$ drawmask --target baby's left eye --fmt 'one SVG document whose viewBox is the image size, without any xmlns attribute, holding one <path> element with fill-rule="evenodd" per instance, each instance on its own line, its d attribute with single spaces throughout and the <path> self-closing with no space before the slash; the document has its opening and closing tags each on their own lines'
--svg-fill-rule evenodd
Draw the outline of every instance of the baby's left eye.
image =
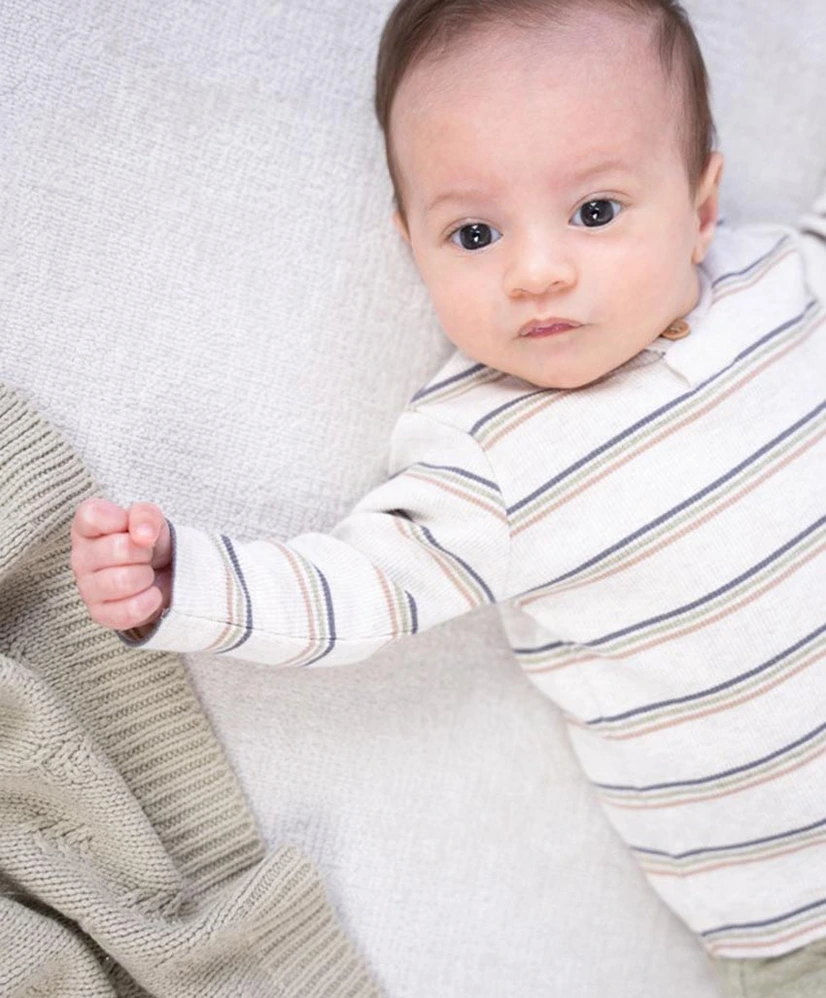
<svg viewBox="0 0 826 998">
<path fill-rule="evenodd" d="M 503 233 L 484 223 L 467 223 L 450 234 L 450 240 L 455 244 L 466 250 L 473 251 L 483 249 L 501 239 Z"/>
<path fill-rule="evenodd" d="M 614 199 L 596 199 L 585 203 L 579 207 L 570 221 L 574 226 L 594 228 L 602 227 L 612 222 L 622 210 L 622 205 Z"/>
</svg>

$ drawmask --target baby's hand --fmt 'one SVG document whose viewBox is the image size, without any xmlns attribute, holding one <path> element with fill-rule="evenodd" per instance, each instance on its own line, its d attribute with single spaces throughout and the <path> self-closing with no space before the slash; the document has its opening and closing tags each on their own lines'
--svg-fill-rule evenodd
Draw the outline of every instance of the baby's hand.
<svg viewBox="0 0 826 998">
<path fill-rule="evenodd" d="M 93 619 L 104 626 L 119 630 L 126 630 L 153 623 L 169 604 L 171 583 L 171 543 L 169 527 L 161 511 L 154 505 L 139 502 L 126 509 L 102 499 L 90 499 L 79 505 L 73 520 L 71 565 L 77 585 Z"/>
</svg>

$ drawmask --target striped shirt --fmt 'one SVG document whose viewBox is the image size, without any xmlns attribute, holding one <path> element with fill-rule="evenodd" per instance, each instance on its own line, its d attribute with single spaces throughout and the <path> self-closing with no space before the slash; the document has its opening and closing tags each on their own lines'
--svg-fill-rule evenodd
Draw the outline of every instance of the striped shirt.
<svg viewBox="0 0 826 998">
<path fill-rule="evenodd" d="M 244 542 L 177 526 L 173 602 L 147 646 L 185 652 L 218 652 L 267 663 L 300 667 L 360 661 L 396 639 L 488 603 L 499 603 L 513 651 L 530 679 L 560 706 L 575 750 L 611 821 L 658 892 L 717 956 L 777 955 L 826 935 L 826 308 L 826 201 L 804 223 L 809 235 L 770 226 L 719 231 L 701 271 L 702 294 L 683 341 L 660 340 L 602 380 L 577 390 L 541 389 L 456 354 L 402 413 L 392 440 L 391 475 L 329 533 Z"/>
</svg>

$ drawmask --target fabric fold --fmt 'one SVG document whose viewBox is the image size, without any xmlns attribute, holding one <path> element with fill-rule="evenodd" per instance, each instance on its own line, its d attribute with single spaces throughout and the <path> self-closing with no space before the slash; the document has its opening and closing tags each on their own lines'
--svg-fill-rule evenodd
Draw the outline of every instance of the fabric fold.
<svg viewBox="0 0 826 998">
<path fill-rule="evenodd" d="M 71 517 L 79 501 L 96 493 L 94 482 L 70 447 L 20 394 L 0 386 L 0 876 L 0 993 L 14 996 L 149 995 L 166 998 L 258 996 L 372 998 L 380 993 L 344 932 L 313 863 L 292 845 L 267 853 L 236 780 L 176 656 L 127 649 L 115 634 L 93 624 L 74 586 L 69 565 Z"/>
</svg>

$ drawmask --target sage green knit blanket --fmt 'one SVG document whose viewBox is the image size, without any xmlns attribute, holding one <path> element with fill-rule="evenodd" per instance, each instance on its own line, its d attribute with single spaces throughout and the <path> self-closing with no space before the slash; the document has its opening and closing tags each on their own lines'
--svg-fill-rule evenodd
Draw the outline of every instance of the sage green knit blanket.
<svg viewBox="0 0 826 998">
<path fill-rule="evenodd" d="M 341 928 L 314 867 L 296 848 L 285 846 L 267 854 L 234 777 L 176 657 L 131 650 L 88 618 L 69 569 L 69 524 L 77 503 L 97 490 L 72 449 L 21 395 L 0 385 L 0 995 L 72 998 L 151 995 L 157 998 L 378 998 L 379 992 Z"/>
</svg>

